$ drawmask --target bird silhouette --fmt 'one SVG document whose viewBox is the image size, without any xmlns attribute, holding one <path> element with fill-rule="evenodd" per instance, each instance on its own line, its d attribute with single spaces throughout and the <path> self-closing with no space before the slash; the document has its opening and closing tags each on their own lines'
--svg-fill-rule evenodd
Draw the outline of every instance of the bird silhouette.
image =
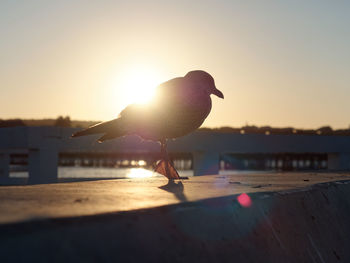
<svg viewBox="0 0 350 263">
<path fill-rule="evenodd" d="M 180 179 L 180 178 L 167 153 L 166 146 L 167 140 L 183 136 L 199 128 L 210 112 L 212 105 L 210 95 L 213 94 L 224 99 L 223 93 L 216 88 L 213 77 L 207 72 L 201 70 L 189 71 L 185 76 L 172 79 L 161 84 L 157 88 L 155 98 L 148 104 L 132 104 L 126 107 L 115 120 L 100 123 L 78 132 L 74 133 L 71 137 L 76 137 L 94 134 L 104 134 L 97 140 L 100 142 L 127 135 L 135 134 L 146 140 L 151 140 L 160 142 L 161 146 L 161 159 L 156 166 L 155 171 L 163 175 L 169 179 Z"/>
</svg>

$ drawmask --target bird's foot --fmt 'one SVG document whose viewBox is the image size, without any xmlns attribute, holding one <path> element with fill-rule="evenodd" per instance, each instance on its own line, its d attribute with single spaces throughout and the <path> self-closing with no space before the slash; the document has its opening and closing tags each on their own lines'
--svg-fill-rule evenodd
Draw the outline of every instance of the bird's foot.
<svg viewBox="0 0 350 263">
<path fill-rule="evenodd" d="M 154 171 L 163 175 L 169 179 L 169 180 L 176 179 L 181 179 L 178 173 L 173 165 L 170 160 L 166 161 L 167 160 L 160 160 L 156 165 L 155 169 Z"/>
</svg>

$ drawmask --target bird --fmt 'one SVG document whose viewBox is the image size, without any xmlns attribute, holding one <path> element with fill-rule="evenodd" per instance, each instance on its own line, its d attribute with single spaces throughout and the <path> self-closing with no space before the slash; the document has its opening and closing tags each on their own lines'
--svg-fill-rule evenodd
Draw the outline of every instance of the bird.
<svg viewBox="0 0 350 263">
<path fill-rule="evenodd" d="M 171 79 L 159 85 L 156 89 L 155 96 L 149 104 L 130 104 L 122 111 L 116 119 L 100 123 L 75 133 L 70 137 L 77 137 L 95 134 L 103 134 L 97 141 L 100 142 L 128 135 L 137 135 L 145 140 L 158 141 L 161 146 L 161 160 L 156 164 L 155 171 L 165 176 L 170 180 L 181 179 L 167 153 L 167 140 L 174 139 L 186 135 L 194 131 L 200 127 L 210 112 L 212 107 L 211 94 L 215 95 L 220 98 L 224 99 L 223 93 L 216 88 L 214 78 L 208 73 L 202 70 L 194 70 L 189 72 L 184 76 Z"/>
</svg>

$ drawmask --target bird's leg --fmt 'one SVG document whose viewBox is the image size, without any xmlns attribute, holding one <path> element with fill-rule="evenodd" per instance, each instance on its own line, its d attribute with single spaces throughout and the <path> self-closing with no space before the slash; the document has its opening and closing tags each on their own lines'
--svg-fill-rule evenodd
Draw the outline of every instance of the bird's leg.
<svg viewBox="0 0 350 263">
<path fill-rule="evenodd" d="M 155 171 L 161 174 L 162 174 L 170 180 L 175 179 L 180 179 L 180 177 L 172 163 L 168 155 L 166 148 L 166 142 L 167 141 L 163 140 L 161 142 L 161 159 L 157 164 L 155 168 Z"/>
</svg>

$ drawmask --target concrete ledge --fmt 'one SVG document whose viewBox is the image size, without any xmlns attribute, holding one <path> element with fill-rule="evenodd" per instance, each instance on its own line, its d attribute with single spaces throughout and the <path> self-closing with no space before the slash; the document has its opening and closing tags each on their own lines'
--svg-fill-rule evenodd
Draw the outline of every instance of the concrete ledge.
<svg viewBox="0 0 350 263">
<path fill-rule="evenodd" d="M 244 193 L 249 194 L 259 192 L 279 192 L 285 190 L 298 189 L 324 182 L 344 180 L 350 180 L 350 175 L 346 173 L 261 173 L 248 175 L 243 173 L 234 175 L 219 175 L 192 177 L 188 180 L 171 184 L 163 177 L 140 178 L 117 180 L 119 179 L 92 181 L 33 185 L 17 186 L 0 186 L 0 224 L 18 222 L 41 218 L 49 218 L 72 217 L 101 214 L 151 208 L 162 206 L 195 201 Z"/>
<path fill-rule="evenodd" d="M 140 210 L 67 218 L 37 220 L 0 225 L 0 248 L 1 262 L 156 262 L 350 262 L 350 180 L 318 184 L 298 189 L 273 192 L 262 192 L 249 194 L 252 204 L 244 208 L 238 201 L 239 194 Z"/>
</svg>

